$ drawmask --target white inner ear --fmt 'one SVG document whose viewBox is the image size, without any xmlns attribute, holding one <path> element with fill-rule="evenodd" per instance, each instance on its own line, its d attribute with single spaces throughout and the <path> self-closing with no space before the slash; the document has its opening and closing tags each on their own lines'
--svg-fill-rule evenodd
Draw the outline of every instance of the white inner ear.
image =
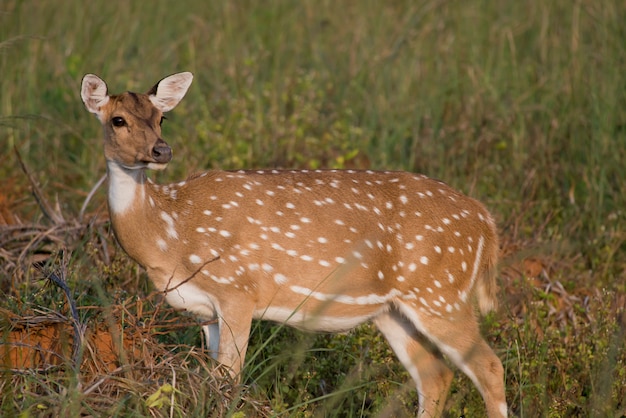
<svg viewBox="0 0 626 418">
<path fill-rule="evenodd" d="M 102 79 L 92 74 L 86 74 L 82 81 L 81 97 L 87 109 L 100 117 L 101 114 L 100 109 L 109 101 L 108 90 L 106 84 Z"/>
<path fill-rule="evenodd" d="M 163 112 L 168 112 L 176 106 L 185 95 L 193 79 L 193 75 L 189 72 L 183 72 L 166 77 L 158 83 L 156 95 L 150 95 L 149 97 L 151 101 L 157 108 Z"/>
</svg>

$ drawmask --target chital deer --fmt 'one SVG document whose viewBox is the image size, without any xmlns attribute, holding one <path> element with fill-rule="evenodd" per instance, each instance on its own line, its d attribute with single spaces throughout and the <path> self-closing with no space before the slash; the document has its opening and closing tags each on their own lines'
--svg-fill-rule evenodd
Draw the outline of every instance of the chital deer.
<svg viewBox="0 0 626 418">
<path fill-rule="evenodd" d="M 193 312 L 202 318 L 218 320 L 204 328 L 208 348 L 214 357 L 238 375 L 244 361 L 252 319 L 272 320 L 308 330 L 334 332 L 348 330 L 370 319 L 379 328 L 416 383 L 420 401 L 419 416 L 441 415 L 452 377 L 444 356 L 472 380 L 484 398 L 489 417 L 507 416 L 502 364 L 479 333 L 475 305 L 485 314 L 497 303 L 494 273 L 498 250 L 497 233 L 491 216 L 481 204 L 438 181 L 419 175 L 402 172 L 303 170 L 209 171 L 170 185 L 156 185 L 146 177 L 145 169 L 164 169 L 172 157 L 171 149 L 161 137 L 162 114 L 176 107 L 191 84 L 193 74 L 186 72 L 166 77 L 145 94 L 127 93 L 109 96 L 105 82 L 91 73 L 83 78 L 81 94 L 87 109 L 98 117 L 104 129 L 104 149 L 109 179 L 108 200 L 113 230 L 125 252 L 147 270 L 147 274 L 171 305 Z"/>
</svg>

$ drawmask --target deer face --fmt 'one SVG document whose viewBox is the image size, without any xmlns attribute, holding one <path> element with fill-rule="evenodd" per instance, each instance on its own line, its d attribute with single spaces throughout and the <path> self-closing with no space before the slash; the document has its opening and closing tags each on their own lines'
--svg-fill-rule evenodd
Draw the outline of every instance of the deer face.
<svg viewBox="0 0 626 418">
<path fill-rule="evenodd" d="M 172 157 L 172 150 L 161 137 L 161 125 L 164 113 L 151 103 L 148 95 L 127 92 L 117 96 L 112 96 L 108 102 L 101 110 L 105 141 L 104 146 L 106 160 L 112 160 L 129 169 L 141 168 L 164 169 Z"/>
<path fill-rule="evenodd" d="M 128 169 L 164 169 L 172 158 L 172 150 L 161 137 L 161 125 L 164 113 L 175 107 L 185 94 L 192 80 L 192 73 L 180 73 L 164 78 L 145 94 L 128 92 L 113 96 L 107 95 L 107 86 L 99 77 L 90 74 L 85 76 L 82 83 L 81 96 L 88 110 L 98 116 L 104 128 L 104 150 L 107 161 L 112 161 Z"/>
</svg>

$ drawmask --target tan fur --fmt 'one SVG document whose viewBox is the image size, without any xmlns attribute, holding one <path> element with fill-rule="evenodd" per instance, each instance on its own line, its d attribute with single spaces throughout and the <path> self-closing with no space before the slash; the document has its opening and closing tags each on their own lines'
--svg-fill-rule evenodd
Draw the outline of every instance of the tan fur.
<svg viewBox="0 0 626 418">
<path fill-rule="evenodd" d="M 160 123 L 163 112 L 171 109 L 182 99 L 191 81 L 191 73 L 182 73 L 165 78 L 145 94 L 126 93 L 109 97 L 104 82 L 91 74 L 83 81 L 82 96 L 87 108 L 98 116 L 104 128 L 104 149 L 109 175 L 109 204 L 113 228 L 122 248 L 145 268 L 151 280 L 173 306 L 186 309 L 205 319 L 217 319 L 217 324 L 205 327 L 208 345 L 214 356 L 237 376 L 243 364 L 252 318 L 267 319 L 315 331 L 345 331 L 369 319 L 375 322 L 414 379 L 420 394 L 420 416 L 440 415 L 452 375 L 444 359 L 444 355 L 471 378 L 483 395 L 489 417 L 506 416 L 502 364 L 480 335 L 474 305 L 484 314 L 496 306 L 495 267 L 497 263 L 498 240 L 493 220 L 483 205 L 440 182 L 421 175 L 399 172 L 298 170 L 214 171 L 197 174 L 178 184 L 156 185 L 147 180 L 145 168 L 163 169 L 171 159 L 171 150 L 161 137 Z"/>
</svg>

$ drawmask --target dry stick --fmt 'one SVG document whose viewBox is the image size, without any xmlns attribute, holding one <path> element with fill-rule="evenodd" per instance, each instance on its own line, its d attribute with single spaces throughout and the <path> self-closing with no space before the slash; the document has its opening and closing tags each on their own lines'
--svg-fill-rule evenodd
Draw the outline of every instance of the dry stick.
<svg viewBox="0 0 626 418">
<path fill-rule="evenodd" d="M 104 182 L 107 176 L 108 175 L 104 174 L 93 187 L 85 199 L 84 203 L 83 204 L 79 213 L 79 221 L 81 224 L 87 207 L 91 199 L 95 193 L 101 186 Z"/>
<path fill-rule="evenodd" d="M 174 278 L 174 271 L 172 274 L 165 289 L 160 293 L 166 294 L 177 289 L 192 279 L 207 265 L 220 259 L 220 256 L 218 255 L 204 263 L 190 275 L 179 283 L 174 286 L 170 288 L 169 286 Z"/>
<path fill-rule="evenodd" d="M 177 385 L 176 378 L 176 371 L 172 365 L 170 363 L 170 367 L 172 371 L 172 391 L 170 401 L 170 417 L 174 417 L 175 396 L 176 392 L 176 383 Z"/>
<path fill-rule="evenodd" d="M 48 201 L 43 194 L 37 183 L 23 161 L 17 147 L 14 147 L 14 151 L 16 155 L 21 167 L 23 171 L 27 177 L 30 183 L 33 194 L 43 212 L 45 216 L 49 219 L 56 225 L 66 223 L 61 213 L 59 213 L 52 208 Z"/>
<path fill-rule="evenodd" d="M 100 378 L 83 392 L 83 395 L 87 395 L 94 391 L 95 390 L 103 383 L 109 379 L 114 375 L 122 371 L 125 367 L 121 366 L 109 372 L 109 374 Z"/>
<path fill-rule="evenodd" d="M 54 272 L 50 272 L 47 276 L 48 281 L 49 280 L 58 287 L 62 289 L 65 294 L 69 304 L 72 318 L 72 324 L 74 331 L 73 347 L 72 362 L 75 367 L 80 367 L 80 361 L 79 356 L 80 354 L 80 348 L 82 345 L 84 337 L 84 330 L 85 326 L 81 324 L 78 316 L 78 312 L 75 300 L 72 296 L 70 289 L 65 280 L 64 274 L 58 275 Z"/>
</svg>

